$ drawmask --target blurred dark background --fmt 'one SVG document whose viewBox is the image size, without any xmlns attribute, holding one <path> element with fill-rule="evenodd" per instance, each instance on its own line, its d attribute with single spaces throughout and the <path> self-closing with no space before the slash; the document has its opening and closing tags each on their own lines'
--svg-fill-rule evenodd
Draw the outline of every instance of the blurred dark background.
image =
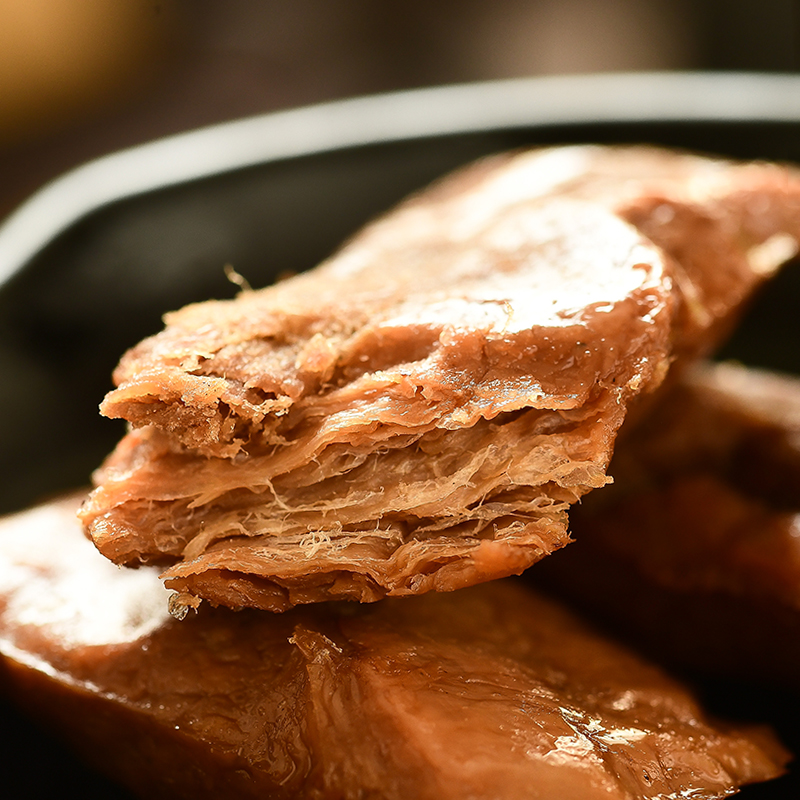
<svg viewBox="0 0 800 800">
<path fill-rule="evenodd" d="M 795 72 L 800 66 L 798 0 L 496 0 L 492 4 L 477 0 L 224 0 L 1 0 L 0 5 L 0 218 L 46 181 L 89 158 L 160 136 L 232 118 L 348 96 L 437 84 L 522 76 L 628 70 L 714 69 Z"/>
</svg>

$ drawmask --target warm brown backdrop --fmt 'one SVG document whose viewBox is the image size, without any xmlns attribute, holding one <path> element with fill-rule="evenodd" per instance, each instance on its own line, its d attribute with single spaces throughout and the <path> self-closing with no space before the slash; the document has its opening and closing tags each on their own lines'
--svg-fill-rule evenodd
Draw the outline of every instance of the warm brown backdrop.
<svg viewBox="0 0 800 800">
<path fill-rule="evenodd" d="M 0 218 L 47 180 L 89 158 L 162 135 L 236 117 L 351 95 L 444 83 L 544 74 L 647 69 L 734 69 L 790 71 L 800 69 L 798 0 L 494 0 L 245 0 L 1 0 L 0 5 Z"/>
</svg>

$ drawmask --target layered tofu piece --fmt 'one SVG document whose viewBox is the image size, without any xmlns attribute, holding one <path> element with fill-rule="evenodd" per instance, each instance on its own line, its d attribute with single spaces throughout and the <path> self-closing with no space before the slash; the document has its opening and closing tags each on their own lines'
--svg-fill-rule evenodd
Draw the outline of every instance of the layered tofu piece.
<svg viewBox="0 0 800 800">
<path fill-rule="evenodd" d="M 569 542 L 566 511 L 586 493 L 604 486 L 616 436 L 630 409 L 660 385 L 673 362 L 685 362 L 715 347 L 756 285 L 796 252 L 800 230 L 799 173 L 773 165 L 733 163 L 651 148 L 585 146 L 534 150 L 484 160 L 443 180 L 372 224 L 317 269 L 232 301 L 200 303 L 167 316 L 165 329 L 125 354 L 102 412 L 128 420 L 132 429 L 96 475 L 97 487 L 80 514 L 100 552 L 118 564 L 161 563 L 178 615 L 204 598 L 217 605 L 274 610 L 329 599 L 371 600 L 455 589 L 520 572 Z"/>
</svg>

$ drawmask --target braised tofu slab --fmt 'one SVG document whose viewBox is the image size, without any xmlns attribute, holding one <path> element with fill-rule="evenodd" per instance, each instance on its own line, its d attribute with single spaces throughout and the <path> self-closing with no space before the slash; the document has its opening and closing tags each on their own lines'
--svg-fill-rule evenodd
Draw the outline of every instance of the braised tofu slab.
<svg viewBox="0 0 800 800">
<path fill-rule="evenodd" d="M 89 762 L 144 797 L 183 798 L 465 798 L 628 800 L 635 798 L 723 798 L 745 784 L 781 774 L 788 755 L 767 731 L 710 721 L 686 689 L 628 650 L 596 633 L 565 609 L 510 579 L 451 593 L 387 600 L 373 605 L 329 602 L 276 614 L 203 607 L 180 622 L 166 614 L 163 587 L 154 569 L 121 570 L 100 556 L 82 534 L 74 515 L 80 499 L 74 496 L 0 521 L 0 648 L 2 689 L 68 739 Z"/>
<path fill-rule="evenodd" d="M 611 469 L 618 481 L 604 496 L 596 495 L 571 516 L 577 544 L 541 568 L 540 577 L 550 579 L 564 594 L 625 631 L 647 649 L 675 665 L 716 676 L 745 678 L 758 684 L 774 684 L 797 691 L 800 683 L 800 378 L 725 363 L 697 365 L 653 409 L 636 431 L 619 444 Z"/>
<path fill-rule="evenodd" d="M 369 600 L 459 588 L 520 572 L 569 542 L 566 511 L 584 495 L 604 486 L 616 436 L 632 405 L 661 384 L 671 365 L 709 351 L 726 333 L 751 290 L 796 251 L 800 230 L 800 180 L 796 172 L 773 165 L 733 163 L 651 148 L 546 148 L 484 160 L 440 182 L 368 227 L 318 269 L 230 301 L 201 303 L 167 316 L 166 329 L 128 352 L 114 376 L 118 386 L 103 402 L 103 413 L 128 420 L 133 428 L 97 474 L 97 487 L 80 515 L 100 551 L 118 564 L 161 563 L 178 615 L 204 598 L 217 605 L 274 610 L 330 599 Z"/>
</svg>

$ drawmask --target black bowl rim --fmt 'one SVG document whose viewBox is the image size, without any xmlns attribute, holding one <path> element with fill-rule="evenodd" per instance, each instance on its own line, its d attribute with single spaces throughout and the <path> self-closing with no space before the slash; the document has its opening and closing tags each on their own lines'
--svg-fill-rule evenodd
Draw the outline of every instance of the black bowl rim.
<svg viewBox="0 0 800 800">
<path fill-rule="evenodd" d="M 36 192 L 0 225 L 0 288 L 61 233 L 103 206 L 158 190 L 262 164 L 372 144 L 407 141 L 461 134 L 601 123 L 664 122 L 800 122 L 800 75 L 756 73 L 652 72 L 523 78 L 426 88 L 354 98 L 254 116 L 174 135 L 104 156 L 65 173 Z"/>
</svg>

